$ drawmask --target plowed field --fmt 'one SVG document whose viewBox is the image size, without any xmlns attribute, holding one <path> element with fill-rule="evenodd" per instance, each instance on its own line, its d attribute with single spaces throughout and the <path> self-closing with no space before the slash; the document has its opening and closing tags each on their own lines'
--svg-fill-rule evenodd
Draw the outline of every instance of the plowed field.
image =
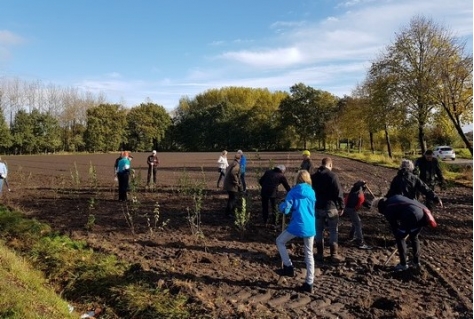
<svg viewBox="0 0 474 319">
<path fill-rule="evenodd" d="M 118 202 L 117 185 L 113 178 L 113 165 L 117 154 L 81 155 L 4 156 L 9 168 L 10 192 L 3 192 L 3 202 L 21 208 L 26 214 L 49 224 L 73 238 L 86 240 L 93 248 L 115 254 L 128 261 L 140 264 L 143 272 L 152 272 L 166 285 L 187 294 L 198 310 L 195 317 L 222 318 L 473 318 L 473 190 L 453 183 L 446 191 L 438 191 L 446 208 L 435 210 L 439 228 L 422 230 L 421 236 L 423 272 L 408 271 L 400 273 L 390 272 L 399 259 L 396 255 L 387 265 L 383 265 L 396 246 L 387 225 L 379 213 L 363 209 L 360 214 L 367 243 L 375 247 L 371 250 L 360 250 L 348 243 L 350 223 L 343 215 L 339 230 L 340 250 L 346 261 L 340 264 L 317 263 L 314 294 L 300 293 L 294 289 L 304 282 L 305 266 L 301 240 L 294 239 L 289 246 L 290 255 L 296 267 L 296 277 L 282 280 L 275 271 L 282 265 L 274 242 L 281 230 L 281 226 L 271 227 L 260 223 L 260 201 L 257 180 L 266 168 L 281 163 L 288 167 L 286 174 L 291 184 L 301 160 L 300 153 L 248 153 L 247 193 L 247 208 L 253 215 L 246 232 L 240 232 L 224 213 L 227 195 L 216 187 L 218 153 L 159 153 L 160 161 L 157 187 L 146 189 L 146 154 L 132 154 L 137 186 L 129 195 L 130 202 Z M 358 179 L 365 179 L 376 197 L 384 193 L 397 170 L 370 165 L 347 159 L 333 157 L 334 167 L 346 192 Z M 203 197 L 198 209 L 188 191 L 198 182 L 202 182 Z M 197 209 L 200 213 L 200 223 L 190 223 L 189 218 Z M 146 220 L 160 211 L 156 228 Z M 324 154 L 312 154 L 312 161 L 318 166 Z M 126 221 L 127 213 L 133 216 L 133 228 Z M 196 226 L 200 227 L 201 235 L 196 233 Z"/>
</svg>

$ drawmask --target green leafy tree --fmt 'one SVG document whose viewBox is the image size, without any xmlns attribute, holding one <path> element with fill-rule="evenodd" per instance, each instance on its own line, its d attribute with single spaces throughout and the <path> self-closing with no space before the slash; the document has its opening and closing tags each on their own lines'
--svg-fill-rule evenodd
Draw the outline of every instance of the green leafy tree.
<svg viewBox="0 0 474 319">
<path fill-rule="evenodd" d="M 102 104 L 87 110 L 87 123 L 86 130 L 84 134 L 85 138 L 86 149 L 90 151 L 114 151 L 120 149 L 121 144 L 125 142 L 126 130 L 126 111 L 122 106 L 115 104 Z"/>
<path fill-rule="evenodd" d="M 400 33 L 396 36 L 394 43 L 388 47 L 385 59 L 385 65 L 386 69 L 392 76 L 396 77 L 397 87 L 396 92 L 398 95 L 398 99 L 406 105 L 409 115 L 416 120 L 418 127 L 418 139 L 423 153 L 426 149 L 425 130 L 426 125 L 430 123 L 435 109 L 439 104 L 435 98 L 435 91 L 439 90 L 440 79 L 439 64 L 444 62 L 447 54 L 449 54 L 450 38 L 445 29 L 437 25 L 433 21 L 420 16 L 415 16 L 410 22 L 409 26 L 402 29 Z"/>
<path fill-rule="evenodd" d="M 33 153 L 36 148 L 37 150 L 37 143 L 38 141 L 34 135 L 34 122 L 32 117 L 24 110 L 19 110 L 16 114 L 13 122 L 11 126 L 11 130 L 13 138 L 13 144 L 14 152 L 22 154 L 25 153 Z"/>
<path fill-rule="evenodd" d="M 10 130 L 6 122 L 3 110 L 0 109 L 0 148 L 3 152 L 4 153 L 12 146 L 13 140 Z"/>
<path fill-rule="evenodd" d="M 311 87 L 307 86 L 302 83 L 298 83 L 290 88 L 290 95 L 281 102 L 279 109 L 281 116 L 282 125 L 289 128 L 293 128 L 300 140 L 304 149 L 308 148 L 308 142 L 318 139 L 325 140 L 325 123 L 329 120 L 331 115 L 336 109 L 338 99 L 330 93 L 315 89 Z"/>
<path fill-rule="evenodd" d="M 42 113 L 38 110 L 34 109 L 30 114 L 34 126 L 33 133 L 37 140 L 36 145 L 36 152 L 54 152 L 60 148 L 61 144 L 61 130 L 59 126 L 58 120 L 46 113 Z"/>
<path fill-rule="evenodd" d="M 159 146 L 164 138 L 167 130 L 171 123 L 171 118 L 163 106 L 151 103 L 142 103 L 139 106 L 132 108 L 126 117 L 127 121 L 127 142 L 130 150 L 143 151 L 160 148 Z"/>
<path fill-rule="evenodd" d="M 454 39 L 452 38 L 447 40 L 449 44 L 446 49 L 447 53 L 442 56 L 441 61 L 438 65 L 440 77 L 440 85 L 438 85 L 438 89 L 434 91 L 434 98 L 441 106 L 447 116 L 452 123 L 456 131 L 473 156 L 473 148 L 471 143 L 464 133 L 462 129 L 463 124 L 472 123 L 473 101 L 473 79 L 472 75 L 473 69 L 473 60 L 472 56 L 467 56 L 463 54 L 464 50 L 464 45 L 457 45 Z"/>
</svg>

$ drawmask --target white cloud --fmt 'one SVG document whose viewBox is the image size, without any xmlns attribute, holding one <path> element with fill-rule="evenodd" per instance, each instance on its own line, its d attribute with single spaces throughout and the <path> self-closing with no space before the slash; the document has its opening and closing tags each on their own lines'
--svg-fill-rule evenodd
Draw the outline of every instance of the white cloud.
<svg viewBox="0 0 474 319">
<path fill-rule="evenodd" d="M 22 37 L 15 34 L 14 33 L 7 30 L 0 30 L 0 46 L 5 46 L 16 45 L 24 43 L 25 41 Z"/>
<path fill-rule="evenodd" d="M 302 55 L 299 51 L 299 49 L 294 47 L 289 48 L 280 48 L 272 50 L 271 49 L 262 51 L 245 51 L 227 52 L 222 54 L 221 57 L 222 58 L 230 60 L 234 60 L 248 65 L 261 68 L 262 67 L 279 67 L 288 66 L 302 62 Z"/>
</svg>

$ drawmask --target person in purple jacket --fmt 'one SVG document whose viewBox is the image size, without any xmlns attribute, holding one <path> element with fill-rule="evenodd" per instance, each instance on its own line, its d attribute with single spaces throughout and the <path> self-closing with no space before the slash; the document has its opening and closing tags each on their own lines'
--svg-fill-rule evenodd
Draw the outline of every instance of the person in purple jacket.
<svg viewBox="0 0 474 319">
<path fill-rule="evenodd" d="M 314 277 L 314 262 L 313 249 L 314 237 L 316 233 L 316 227 L 315 210 L 316 198 L 315 193 L 311 185 L 311 178 L 309 172 L 305 170 L 300 170 L 297 175 L 296 181 L 296 185 L 290 190 L 285 199 L 279 206 L 280 211 L 286 214 L 291 214 L 291 219 L 287 227 L 276 239 L 276 244 L 283 263 L 283 268 L 280 275 L 294 277 L 294 268 L 286 248 L 286 243 L 295 237 L 299 237 L 303 238 L 304 244 L 304 251 L 306 267 L 306 276 L 305 281 L 300 288 L 301 291 L 312 293 Z"/>
</svg>

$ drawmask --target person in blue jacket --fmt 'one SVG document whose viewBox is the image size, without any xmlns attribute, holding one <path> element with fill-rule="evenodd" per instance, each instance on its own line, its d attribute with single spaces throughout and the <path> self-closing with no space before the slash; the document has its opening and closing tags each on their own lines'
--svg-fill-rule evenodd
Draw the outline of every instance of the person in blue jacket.
<svg viewBox="0 0 474 319">
<path fill-rule="evenodd" d="M 316 199 L 315 193 L 311 185 L 311 178 L 309 172 L 305 170 L 300 170 L 297 175 L 296 181 L 296 185 L 290 190 L 285 199 L 279 206 L 280 211 L 286 214 L 291 214 L 291 219 L 287 227 L 276 239 L 276 244 L 283 263 L 282 276 L 294 277 L 294 270 L 292 262 L 289 257 L 286 247 L 286 243 L 295 237 L 299 237 L 303 238 L 304 244 L 304 249 L 306 268 L 307 271 L 305 281 L 299 290 L 312 293 L 314 278 L 314 262 L 313 249 L 314 237 L 316 233 L 315 207 Z"/>
<path fill-rule="evenodd" d="M 125 151 L 121 154 L 121 158 L 118 162 L 116 171 L 118 179 L 118 187 L 119 201 L 127 201 L 127 193 L 129 185 L 129 181 L 131 166 L 130 157 L 129 152 Z"/>
<path fill-rule="evenodd" d="M 240 178 L 243 192 L 246 192 L 246 184 L 245 177 L 247 162 L 246 156 L 244 155 L 242 150 L 238 150 L 237 153 L 241 155 L 240 164 L 240 174 L 241 174 Z"/>
</svg>

